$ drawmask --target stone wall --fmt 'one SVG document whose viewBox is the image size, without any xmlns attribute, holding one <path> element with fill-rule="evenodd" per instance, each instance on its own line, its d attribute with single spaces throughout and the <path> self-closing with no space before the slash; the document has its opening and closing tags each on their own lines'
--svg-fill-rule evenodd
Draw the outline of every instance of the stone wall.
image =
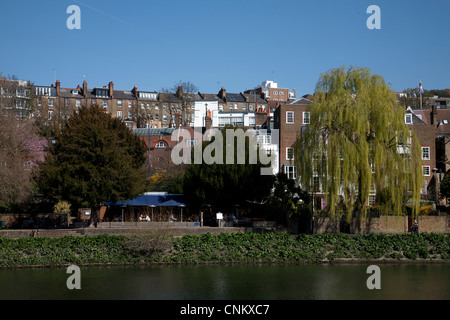
<svg viewBox="0 0 450 320">
<path fill-rule="evenodd" d="M 325 217 L 315 217 L 314 224 L 314 233 L 347 232 L 354 234 L 381 233 L 389 233 L 396 234 L 408 232 L 408 216 L 383 216 L 375 218 L 368 218 L 364 219 L 354 218 L 350 224 L 344 226 L 341 222 Z M 419 225 L 419 232 L 450 233 L 450 216 L 446 215 L 441 216 L 420 216 L 417 218 Z"/>
</svg>

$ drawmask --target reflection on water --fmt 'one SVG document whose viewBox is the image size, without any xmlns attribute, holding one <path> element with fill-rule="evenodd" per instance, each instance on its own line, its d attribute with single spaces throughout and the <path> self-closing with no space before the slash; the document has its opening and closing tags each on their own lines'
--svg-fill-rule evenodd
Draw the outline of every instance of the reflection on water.
<svg viewBox="0 0 450 320">
<path fill-rule="evenodd" d="M 381 290 L 369 290 L 366 286 L 366 280 L 371 275 L 366 273 L 368 265 L 329 265 L 254 265 L 162 266 L 128 267 L 81 268 L 81 290 L 68 290 L 65 283 L 69 275 L 64 268 L 58 269 L 38 269 L 0 270 L 0 299 L 67 299 L 108 299 L 123 300 L 134 299 L 159 300 L 330 300 L 364 299 L 403 300 L 425 299 L 440 300 L 450 300 L 450 264 L 381 265 Z"/>
</svg>

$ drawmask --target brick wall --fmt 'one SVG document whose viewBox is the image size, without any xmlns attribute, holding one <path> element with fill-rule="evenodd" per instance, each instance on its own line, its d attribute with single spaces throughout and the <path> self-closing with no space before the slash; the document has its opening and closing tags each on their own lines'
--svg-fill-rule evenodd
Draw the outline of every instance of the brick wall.
<svg viewBox="0 0 450 320">
<path fill-rule="evenodd" d="M 351 222 L 349 228 L 350 233 L 355 234 L 380 233 L 387 233 L 398 234 L 407 232 L 408 228 L 408 216 L 382 216 L 378 218 L 372 218 L 360 219 L 354 218 Z M 419 232 L 434 233 L 450 233 L 450 216 L 446 215 L 441 216 L 419 216 L 417 220 L 419 224 Z M 320 233 L 339 232 L 341 226 L 339 222 L 326 217 L 322 218 L 315 218 L 314 225 L 314 233 Z"/>
</svg>

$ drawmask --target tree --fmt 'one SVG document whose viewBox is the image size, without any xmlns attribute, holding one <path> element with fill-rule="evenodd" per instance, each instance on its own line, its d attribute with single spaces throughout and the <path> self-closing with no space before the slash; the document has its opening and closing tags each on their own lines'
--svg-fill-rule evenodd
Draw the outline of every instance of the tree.
<svg viewBox="0 0 450 320">
<path fill-rule="evenodd" d="M 440 183 L 439 189 L 440 187 L 440 193 L 443 198 L 448 199 L 450 196 L 450 170 L 448 170 L 445 174 L 444 178 L 443 179 Z"/>
<path fill-rule="evenodd" d="M 146 190 L 146 175 L 143 169 L 146 148 L 143 142 L 127 128 L 122 121 L 107 114 L 98 106 L 83 107 L 73 114 L 62 129 L 56 136 L 56 143 L 51 147 L 45 163 L 41 165 L 41 171 L 38 182 L 42 194 L 55 202 L 65 200 L 77 207 L 83 207 L 88 205 L 95 211 L 104 201 L 111 201 L 126 200 L 137 196 Z"/>
<path fill-rule="evenodd" d="M 160 95 L 160 101 L 167 104 L 168 106 L 167 110 L 163 110 L 169 114 L 170 119 L 168 119 L 171 127 L 175 126 L 175 117 L 179 114 L 181 121 L 181 125 L 186 126 L 188 125 L 187 117 L 186 116 L 189 104 L 193 104 L 196 99 L 195 94 L 198 89 L 194 84 L 188 81 L 180 81 L 169 88 L 162 88 Z"/>
<path fill-rule="evenodd" d="M 390 197 L 385 209 L 397 213 L 402 212 L 403 199 L 405 192 L 410 192 L 414 206 L 414 212 L 418 212 L 421 188 L 423 180 L 421 171 L 420 146 L 414 134 L 404 123 L 404 108 L 398 105 L 394 94 L 381 76 L 373 75 L 365 68 L 347 68 L 341 67 L 322 74 L 317 84 L 311 109 L 311 123 L 296 143 L 295 156 L 302 185 L 310 194 L 313 189 L 320 189 L 321 193 L 326 195 L 329 211 L 332 217 L 345 215 L 349 221 L 353 213 L 365 214 L 371 188 L 379 191 L 389 186 Z M 335 210 L 341 204 L 342 210 Z"/>
<path fill-rule="evenodd" d="M 226 165 L 225 161 L 221 164 L 216 162 L 209 164 L 204 161 L 200 164 L 192 163 L 186 166 L 183 184 L 184 193 L 190 201 L 193 208 L 199 208 L 204 204 L 211 204 L 215 210 L 229 212 L 236 205 L 246 207 L 248 203 L 265 201 L 269 197 L 273 182 L 273 176 L 262 175 L 260 170 L 263 166 L 259 160 L 254 165 L 249 162 L 250 143 L 248 138 L 245 142 L 245 160 L 243 164 L 238 163 L 237 159 L 238 155 L 236 141 L 227 141 L 227 136 L 224 131 L 228 129 L 235 130 L 233 126 L 227 126 L 221 130 L 223 138 L 223 157 L 226 158 L 227 145 L 234 143 L 234 162 Z M 205 141 L 202 146 L 202 152 L 215 141 L 214 139 L 211 141 Z"/>
<path fill-rule="evenodd" d="M 25 203 L 33 193 L 33 178 L 37 171 L 39 162 L 44 161 L 46 141 L 37 134 L 37 128 L 32 120 L 19 121 L 15 115 L 0 115 L 0 207 L 8 208 Z"/>
</svg>

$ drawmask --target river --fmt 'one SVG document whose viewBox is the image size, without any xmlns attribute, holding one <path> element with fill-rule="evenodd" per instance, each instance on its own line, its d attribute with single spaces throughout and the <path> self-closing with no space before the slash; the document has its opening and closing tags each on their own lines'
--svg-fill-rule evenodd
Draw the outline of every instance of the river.
<svg viewBox="0 0 450 320">
<path fill-rule="evenodd" d="M 0 300 L 9 300 L 99 300 L 228 300 L 374 300 L 450 300 L 450 264 L 379 264 L 380 289 L 368 289 L 366 282 L 372 274 L 367 272 L 368 264 L 312 264 L 310 265 L 226 265 L 115 267 L 81 267 L 79 274 L 80 289 L 69 290 L 66 283 L 71 274 L 66 272 L 66 268 L 0 270 Z"/>
</svg>

